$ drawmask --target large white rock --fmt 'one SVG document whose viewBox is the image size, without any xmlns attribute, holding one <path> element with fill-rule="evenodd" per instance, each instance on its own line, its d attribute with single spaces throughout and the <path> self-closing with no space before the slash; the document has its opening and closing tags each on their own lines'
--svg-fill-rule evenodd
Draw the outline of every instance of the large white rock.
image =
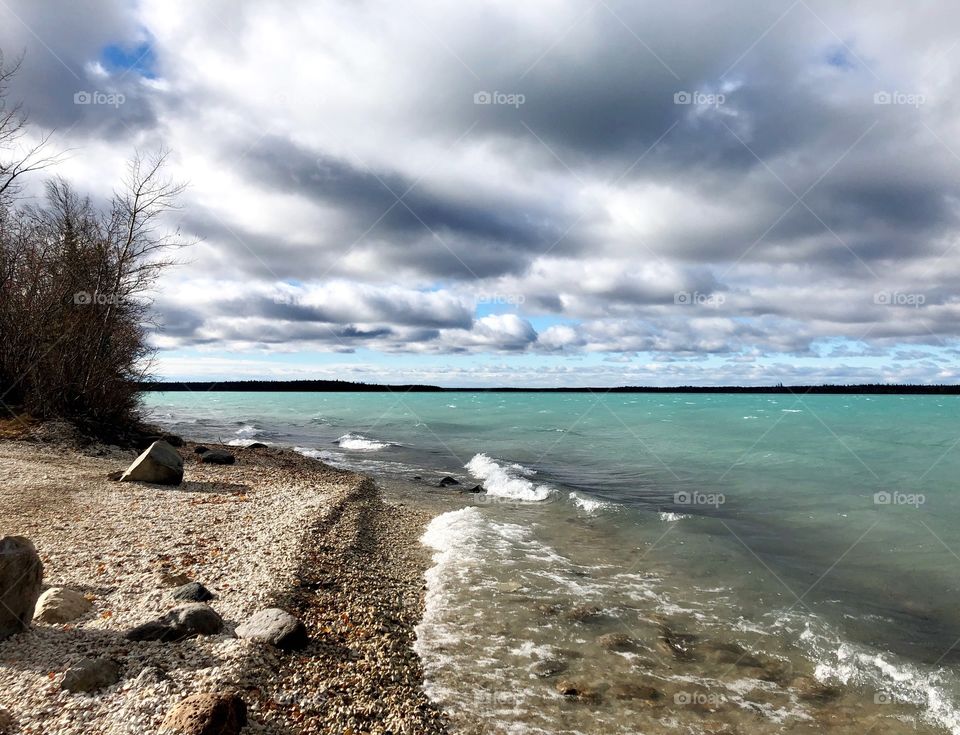
<svg viewBox="0 0 960 735">
<path fill-rule="evenodd" d="M 165 441 L 159 440 L 150 445 L 130 466 L 120 478 L 121 483 L 133 481 L 160 484 L 179 485 L 183 478 L 183 460 L 177 451 Z"/>
<path fill-rule="evenodd" d="M 84 596 L 77 592 L 69 589 L 55 587 L 48 590 L 41 595 L 37 603 L 34 621 L 50 624 L 60 624 L 68 622 L 80 617 L 91 609 L 92 605 Z"/>
<path fill-rule="evenodd" d="M 41 591 L 43 572 L 43 565 L 33 544 L 26 538 L 15 536 L 0 537 L 0 641 L 27 629 L 33 618 L 36 604 Z"/>
</svg>

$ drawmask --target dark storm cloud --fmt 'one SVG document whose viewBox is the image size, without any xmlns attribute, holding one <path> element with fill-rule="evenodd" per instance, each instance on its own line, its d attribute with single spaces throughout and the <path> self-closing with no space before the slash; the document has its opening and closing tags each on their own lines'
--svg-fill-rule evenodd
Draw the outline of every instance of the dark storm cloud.
<svg viewBox="0 0 960 735">
<path fill-rule="evenodd" d="M 180 224 L 205 240 L 160 305 L 169 346 L 249 344 L 423 352 L 650 352 L 664 356 L 732 355 L 742 376 L 749 361 L 771 354 L 812 355 L 827 340 L 845 339 L 890 351 L 904 345 L 950 346 L 960 332 L 960 146 L 954 144 L 960 95 L 953 36 L 960 13 L 950 6 L 925 5 L 905 14 L 895 1 L 670 3 L 556 1 L 548 7 L 467 4 L 270 4 L 144 0 L 135 4 L 99 2 L 53 14 L 40 3 L 15 2 L 0 12 L 0 44 L 30 52 L 16 87 L 39 125 L 69 130 L 68 142 L 123 148 L 160 139 L 181 153 L 192 184 Z M 147 40 L 154 50 L 157 80 L 96 66 L 106 45 L 133 47 Z M 85 89 L 126 94 L 118 108 L 73 105 L 73 94 Z M 175 286 L 204 280 L 205 296 Z M 566 322 L 534 329 L 545 314 Z M 507 305 L 492 316 L 477 305 Z"/>
</svg>

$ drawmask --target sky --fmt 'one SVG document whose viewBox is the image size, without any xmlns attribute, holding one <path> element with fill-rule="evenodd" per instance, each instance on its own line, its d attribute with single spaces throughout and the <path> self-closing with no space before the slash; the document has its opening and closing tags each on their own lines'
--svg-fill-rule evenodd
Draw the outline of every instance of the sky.
<svg viewBox="0 0 960 735">
<path fill-rule="evenodd" d="M 623 0 L 429 1 L 354 0 L 251 2 L 232 0 L 0 0 L 0 47 L 9 59 L 24 54 L 10 93 L 29 111 L 32 139 L 47 133 L 65 154 L 56 172 L 98 201 L 107 199 L 135 150 L 170 149 L 170 175 L 189 185 L 168 224 L 192 242 L 158 284 L 155 374 L 166 379 L 320 378 L 459 386 L 739 385 L 885 382 L 960 383 L 960 37 L 960 9 L 947 2 L 891 0 L 688 0 L 663 4 Z M 33 179 L 26 194 L 42 196 L 42 178 Z"/>
</svg>

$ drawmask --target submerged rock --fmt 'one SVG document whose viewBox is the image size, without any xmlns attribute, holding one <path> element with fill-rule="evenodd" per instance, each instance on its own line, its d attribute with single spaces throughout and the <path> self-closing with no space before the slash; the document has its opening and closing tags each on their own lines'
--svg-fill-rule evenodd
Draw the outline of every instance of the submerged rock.
<svg viewBox="0 0 960 735">
<path fill-rule="evenodd" d="M 459 481 L 454 478 L 449 476 L 444 476 L 438 483 L 438 487 L 446 487 L 457 486 L 461 484 Z"/>
<path fill-rule="evenodd" d="M 664 693 L 660 690 L 652 686 L 630 682 L 618 682 L 611 686 L 609 693 L 618 700 L 640 700 L 650 704 L 664 703 L 665 697 Z"/>
<path fill-rule="evenodd" d="M 35 547 L 28 539 L 18 536 L 7 536 L 0 539 L 0 641 L 27 629 L 33 619 L 36 605 L 41 593 L 43 566 Z"/>
<path fill-rule="evenodd" d="M 160 732 L 165 735 L 238 735 L 247 723 L 247 708 L 242 699 L 235 693 L 200 693 L 191 696 L 183 700 L 170 711 L 161 725 Z"/>
<path fill-rule="evenodd" d="M 632 651 L 637 648 L 637 643 L 633 638 L 624 633 L 610 633 L 600 636 L 597 640 L 597 644 L 602 648 L 609 651 L 621 652 Z"/>
<path fill-rule="evenodd" d="M 564 617 L 569 620 L 576 622 L 584 623 L 595 622 L 603 618 L 603 612 L 600 607 L 592 605 L 579 605 L 565 612 Z"/>
<path fill-rule="evenodd" d="M 80 617 L 92 608 L 92 603 L 79 593 L 68 589 L 55 587 L 48 590 L 41 595 L 38 601 L 34 618 L 39 622 L 51 624 L 62 624 Z"/>
<path fill-rule="evenodd" d="M 540 678 L 549 678 L 557 675 L 567 670 L 568 665 L 565 660 L 558 658 L 547 658 L 536 662 L 530 668 L 531 673 Z"/>
<path fill-rule="evenodd" d="M 698 638 L 695 634 L 677 632 L 665 625 L 661 627 L 658 647 L 662 652 L 670 654 L 678 661 L 692 661 L 699 660 L 700 656 L 694 649 Z"/>
<path fill-rule="evenodd" d="M 132 481 L 171 485 L 179 485 L 183 478 L 183 461 L 178 452 L 168 443 L 164 441 L 156 441 L 147 448 L 128 468 L 120 478 L 120 482 L 128 482 Z"/>
<path fill-rule="evenodd" d="M 202 603 L 192 603 L 175 608 L 158 619 L 136 627 L 126 633 L 126 639 L 134 641 L 151 641 L 174 642 L 201 635 L 211 635 L 219 633 L 223 627 L 223 620 L 212 608 Z"/>
<path fill-rule="evenodd" d="M 75 693 L 91 693 L 116 684 L 120 679 L 120 665 L 115 661 L 106 657 L 93 659 L 87 658 L 82 660 L 67 670 L 61 686 L 63 690 Z"/>
<path fill-rule="evenodd" d="M 276 608 L 259 611 L 245 623 L 237 627 L 236 631 L 237 637 L 270 644 L 284 650 L 293 650 L 305 647 L 309 641 L 306 629 L 302 622 L 286 611 Z"/>
<path fill-rule="evenodd" d="M 839 698 L 843 693 L 841 688 L 836 686 L 825 684 L 809 676 L 799 676 L 790 681 L 790 687 L 796 690 L 799 698 L 805 701 L 821 704 L 825 704 L 833 701 Z"/>
<path fill-rule="evenodd" d="M 599 692 L 595 689 L 577 682 L 566 679 L 561 679 L 556 684 L 555 688 L 558 693 L 565 697 L 583 702 L 598 703 L 602 700 Z"/>
</svg>

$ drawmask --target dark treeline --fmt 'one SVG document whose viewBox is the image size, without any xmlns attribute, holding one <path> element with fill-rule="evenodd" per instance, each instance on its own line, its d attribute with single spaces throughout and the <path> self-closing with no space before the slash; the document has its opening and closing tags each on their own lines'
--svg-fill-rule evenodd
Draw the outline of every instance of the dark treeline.
<svg viewBox="0 0 960 735">
<path fill-rule="evenodd" d="M 667 387 L 638 386 L 598 387 L 523 388 L 517 387 L 473 388 L 448 388 L 426 385 L 383 385 L 334 380 L 305 380 L 287 381 L 250 380 L 246 381 L 230 381 L 144 382 L 139 387 L 145 391 L 187 391 L 196 392 L 219 391 L 246 392 L 391 392 L 395 393 L 464 392 L 613 393 L 741 393 L 774 394 L 903 394 L 960 395 L 960 385 L 903 385 L 881 384 L 794 386 L 689 386 Z"/>
</svg>

